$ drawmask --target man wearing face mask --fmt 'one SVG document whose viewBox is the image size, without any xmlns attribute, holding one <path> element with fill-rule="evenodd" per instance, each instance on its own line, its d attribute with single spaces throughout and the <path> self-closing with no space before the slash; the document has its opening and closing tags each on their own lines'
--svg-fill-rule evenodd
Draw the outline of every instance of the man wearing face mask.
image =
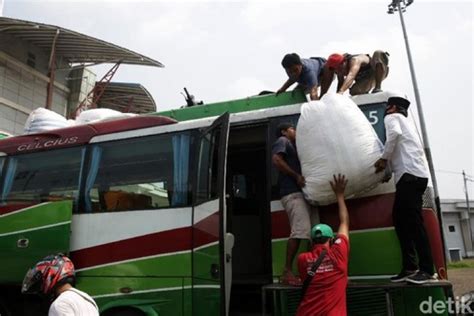
<svg viewBox="0 0 474 316">
<path fill-rule="evenodd" d="M 384 121 L 387 138 L 384 151 L 381 158 L 375 163 L 376 173 L 383 171 L 389 162 L 394 173 L 396 186 L 395 200 L 392 213 L 394 226 L 399 240 L 402 254 L 402 270 L 398 275 L 391 278 L 391 282 L 401 282 L 405 281 L 417 284 L 421 284 L 437 280 L 434 271 L 433 260 L 427 233 L 423 223 L 422 210 L 422 198 L 427 186 L 429 174 L 422 145 L 419 136 L 416 132 L 413 125 L 408 119 L 408 108 L 410 104 L 406 97 L 397 96 L 388 98 Z M 418 264 L 415 260 L 418 255 Z"/>
<path fill-rule="evenodd" d="M 277 92 L 277 95 L 285 91 L 295 83 L 299 83 L 295 89 L 302 89 L 305 94 L 310 94 L 311 100 L 319 100 L 318 88 L 320 85 L 321 78 L 324 74 L 323 70 L 326 59 L 319 57 L 314 57 L 307 59 L 301 58 L 296 53 L 292 53 L 284 56 L 284 57 L 281 63 L 289 78 Z"/>
</svg>

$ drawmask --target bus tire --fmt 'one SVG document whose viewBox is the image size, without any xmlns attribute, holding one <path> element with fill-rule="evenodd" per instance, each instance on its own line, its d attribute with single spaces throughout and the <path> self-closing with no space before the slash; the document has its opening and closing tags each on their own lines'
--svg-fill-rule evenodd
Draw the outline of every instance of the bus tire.
<svg viewBox="0 0 474 316">
<path fill-rule="evenodd" d="M 104 316 L 145 316 L 145 315 L 142 311 L 132 308 L 116 308 L 118 309 L 113 309 L 105 312 L 103 315 Z"/>
</svg>

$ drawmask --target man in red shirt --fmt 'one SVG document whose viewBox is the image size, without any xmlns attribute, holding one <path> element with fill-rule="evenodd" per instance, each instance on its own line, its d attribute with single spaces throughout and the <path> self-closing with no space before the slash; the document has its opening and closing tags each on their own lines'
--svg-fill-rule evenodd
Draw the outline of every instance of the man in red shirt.
<svg viewBox="0 0 474 316">
<path fill-rule="evenodd" d="M 301 279 L 304 280 L 307 276 L 313 264 L 319 257 L 324 248 L 328 250 L 323 260 L 310 283 L 297 311 L 297 316 L 342 316 L 347 314 L 346 305 L 346 289 L 348 277 L 349 235 L 349 217 L 344 198 L 344 192 L 347 182 L 344 175 L 334 176 L 334 182 L 331 181 L 331 186 L 336 195 L 339 209 L 339 215 L 340 223 L 337 236 L 334 236 L 332 229 L 328 225 L 322 224 L 315 225 L 312 229 L 311 234 L 313 245 L 312 251 L 300 254 L 298 258 L 298 267 Z"/>
</svg>

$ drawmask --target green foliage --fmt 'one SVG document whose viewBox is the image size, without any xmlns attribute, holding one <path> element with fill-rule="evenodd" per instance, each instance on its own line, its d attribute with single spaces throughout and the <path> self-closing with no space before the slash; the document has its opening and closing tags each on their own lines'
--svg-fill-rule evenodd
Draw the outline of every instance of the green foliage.
<svg viewBox="0 0 474 316">
<path fill-rule="evenodd" d="M 448 263 L 448 269 L 452 269 L 469 268 L 474 268 L 474 259 L 465 259 L 460 261 Z"/>
</svg>

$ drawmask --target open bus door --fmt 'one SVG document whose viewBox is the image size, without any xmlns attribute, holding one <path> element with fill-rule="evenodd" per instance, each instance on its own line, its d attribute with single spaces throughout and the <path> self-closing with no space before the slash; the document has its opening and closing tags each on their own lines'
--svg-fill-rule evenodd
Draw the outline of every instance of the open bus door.
<svg viewBox="0 0 474 316">
<path fill-rule="evenodd" d="M 194 202 L 193 200 L 192 239 L 193 246 L 192 255 L 192 315 L 227 315 L 229 308 L 230 292 L 232 280 L 231 253 L 233 242 L 233 235 L 226 232 L 227 218 L 225 198 L 226 198 L 226 179 L 227 147 L 229 131 L 229 114 L 225 113 L 214 121 L 210 127 L 201 132 L 197 146 L 195 177 L 193 188 Z"/>
</svg>

